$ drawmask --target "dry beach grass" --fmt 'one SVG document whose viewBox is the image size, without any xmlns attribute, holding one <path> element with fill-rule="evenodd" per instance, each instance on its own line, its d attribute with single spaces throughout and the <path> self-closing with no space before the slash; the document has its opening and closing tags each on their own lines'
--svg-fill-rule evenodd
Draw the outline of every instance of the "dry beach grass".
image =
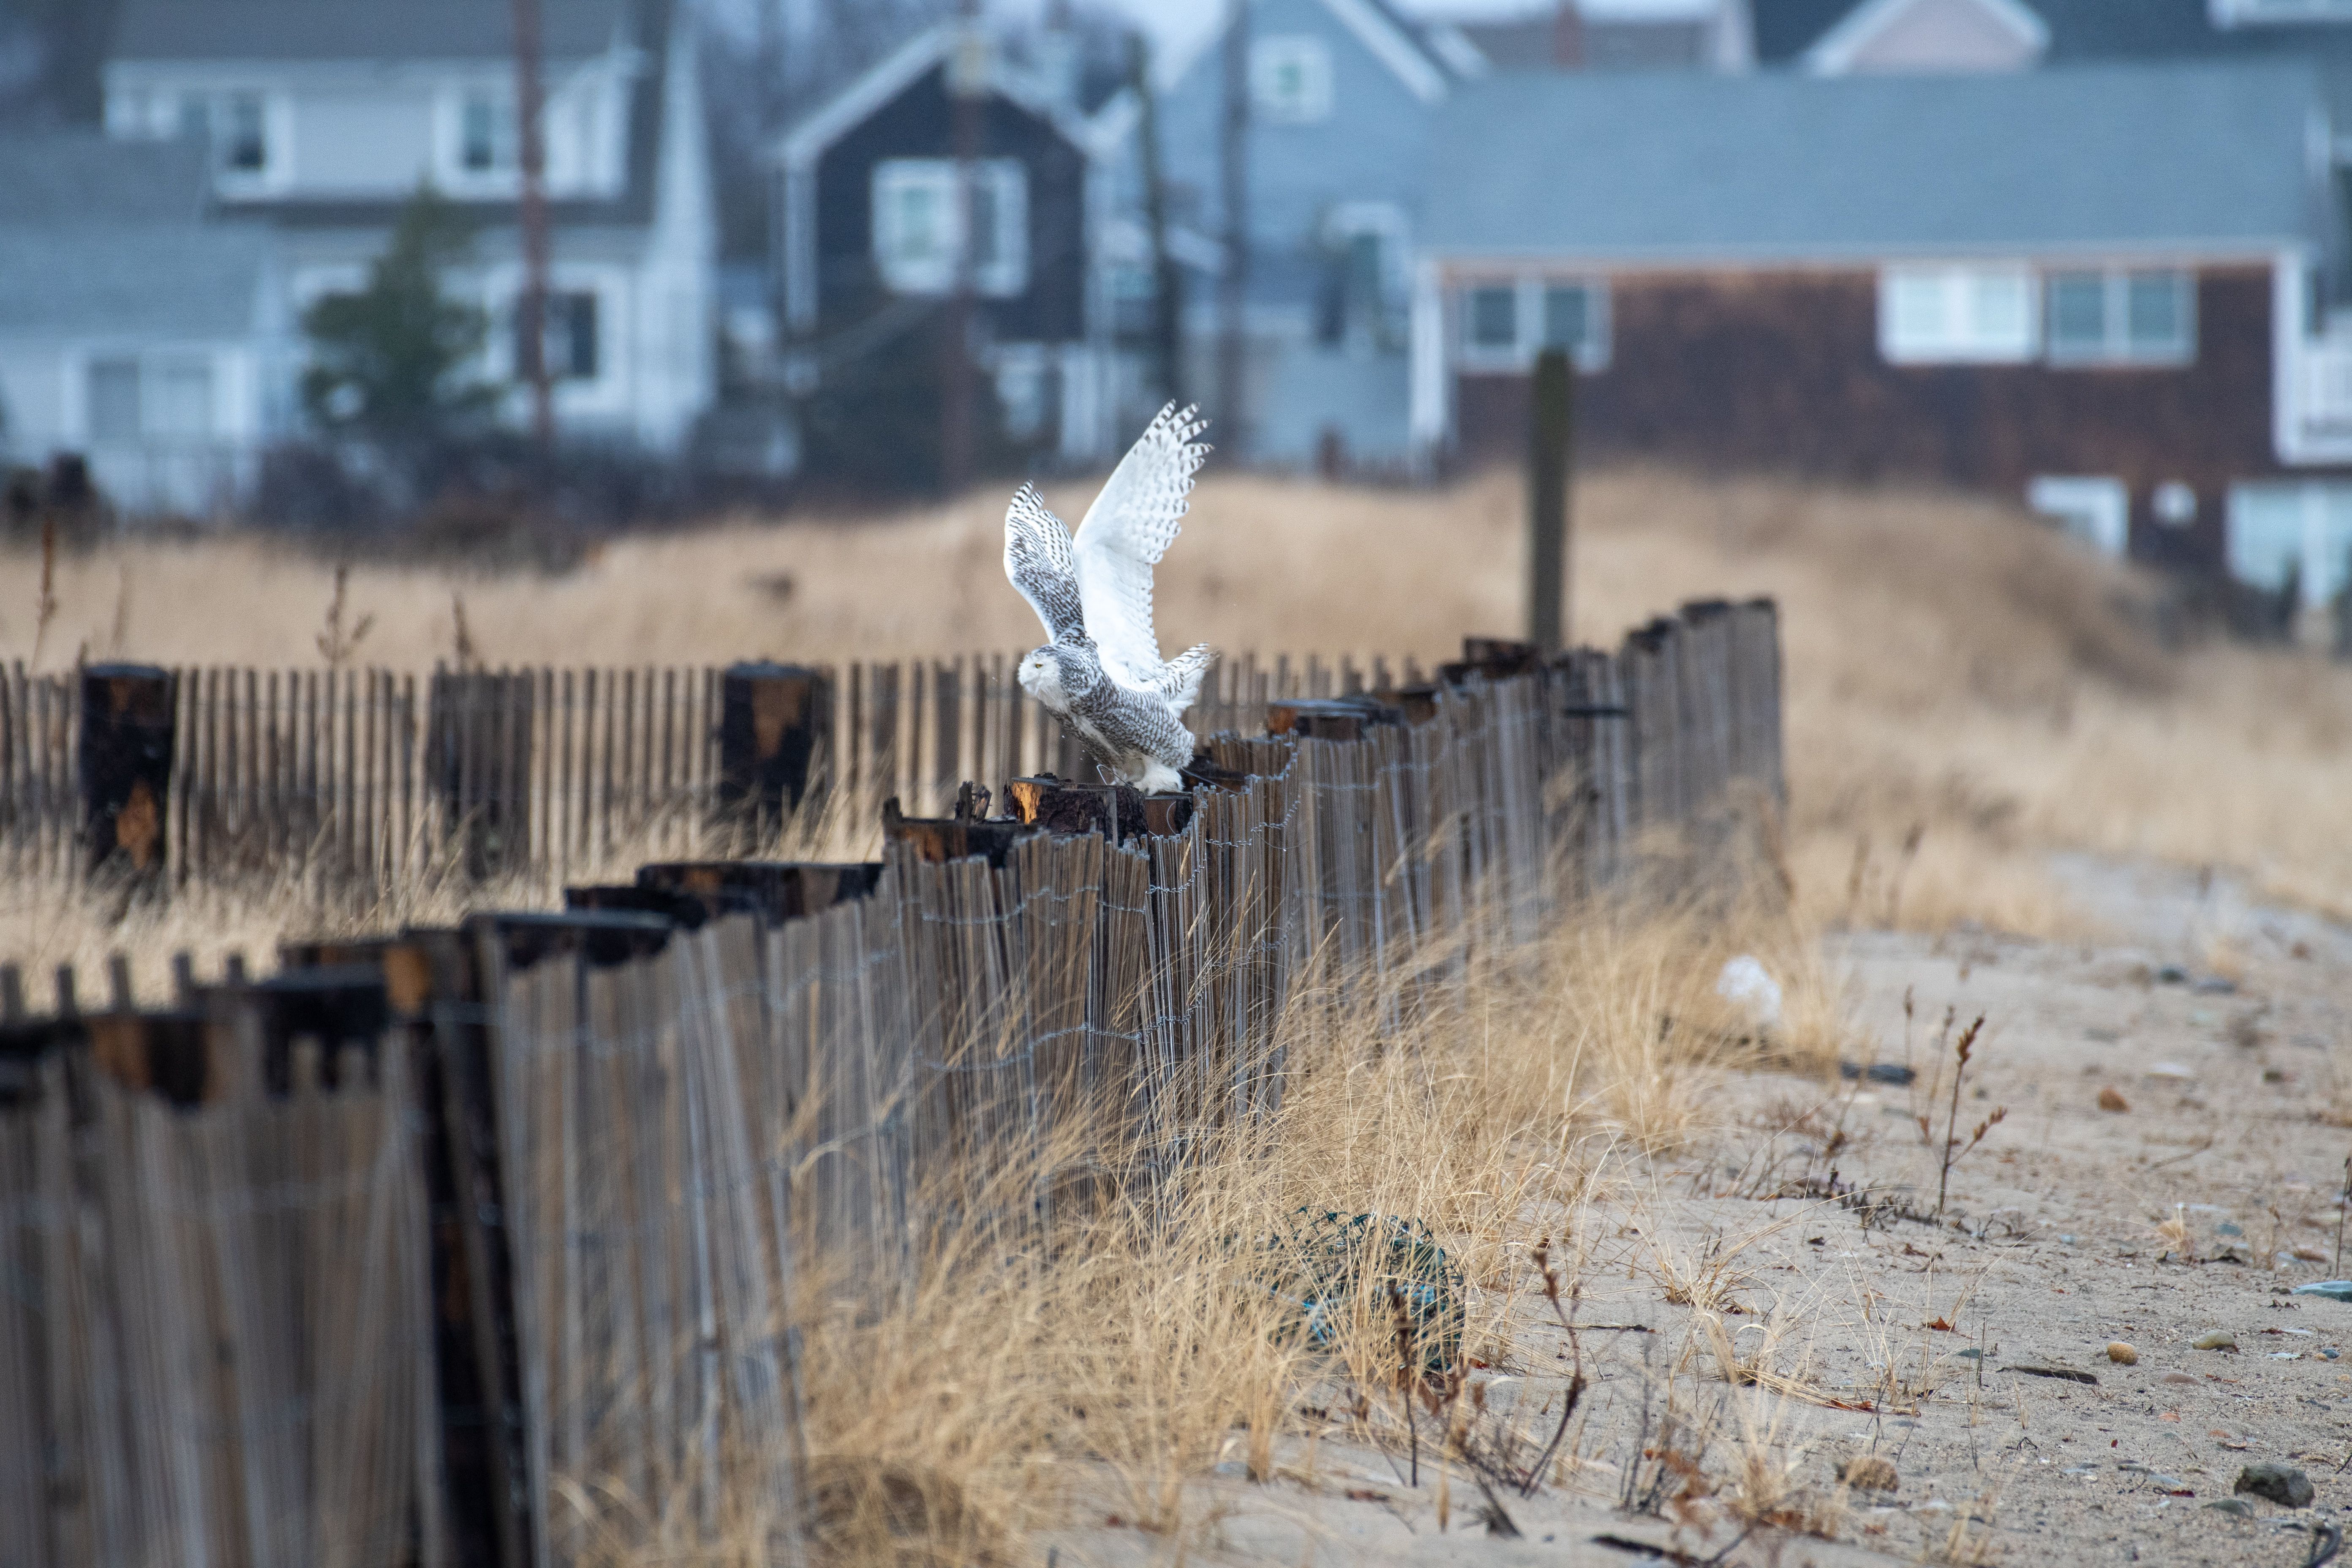
<svg viewBox="0 0 2352 1568">
<path fill-rule="evenodd" d="M 2291 1243 L 2326 1205 L 2331 1125 L 2279 1095 L 2337 1080 L 2346 968 L 2252 954 L 2226 1018 L 2149 980 L 2167 951 L 2053 869 L 2058 850 L 2221 872 L 2262 899 L 2352 913 L 2352 673 L 2282 653 L 2160 643 L 2145 581 L 2084 557 L 2007 509 L 1959 498 L 1614 469 L 1580 485 L 1574 625 L 1599 638 L 1685 596 L 1771 593 L 1784 608 L 1791 814 L 1776 846 L 1794 906 L 1759 886 L 1728 904 L 1653 897 L 1577 912 L 1536 953 L 1493 963 L 1458 1006 L 1397 1032 L 1303 999 L 1290 1029 L 1292 1088 L 1270 1137 L 1205 1159 L 1169 1217 L 1114 1207 L 1053 1238 L 1053 1268 L 977 1230 L 946 1234 L 916 1290 L 876 1312 L 812 1278 L 803 1310 L 812 1447 L 843 1507 L 828 1557 L 846 1563 L 1466 1559 L 1505 1528 L 1560 1540 L 1569 1561 L 1634 1561 L 1588 1544 L 1601 1532 L 1736 1562 L 1986 1561 L 2007 1521 L 2046 1510 L 2048 1560 L 2123 1560 L 2116 1522 L 2050 1500 L 2062 1440 L 2187 1468 L 2168 1443 L 2220 1429 L 2286 1454 L 2320 1445 L 2333 1373 L 2192 1360 L 2181 1313 L 2260 1321 L 2284 1246 L 2233 1272 L 2167 1275 L 2167 1307 L 2132 1295 L 2172 1204 L 2272 1218 Z M 349 601 L 374 621 L 356 658 L 414 668 L 452 651 L 455 600 L 491 663 L 877 657 L 1027 645 L 1034 624 L 1001 580 L 997 503 L 978 499 L 889 519 L 722 522 L 692 533 L 621 540 L 561 577 L 357 565 Z M 1164 642 L 1445 655 L 1462 633 L 1516 624 L 1519 491 L 1496 475 L 1429 495 L 1232 477 L 1206 483 L 1158 588 Z M 61 563 L 48 648 L 177 661 L 310 663 L 333 564 L 228 540 L 117 543 Z M 1301 1342 L 1257 1245 L 1300 1206 L 1419 1216 L 1463 1268 L 1470 1313 L 1465 1376 L 1400 1380 L 1392 1320 L 1368 1296 L 1320 1348 Z M 323 912 L 291 884 L 268 895 L 106 914 L 16 888 L 0 910 L 0 957 L 93 963 L 109 949 L 256 952 Z M 1993 1014 L 1958 1126 L 2011 1109 L 1952 1181 L 1954 1228 L 1935 1222 L 1934 1134 L 1911 1129 L 1948 1078 L 1944 1009 Z M 2000 1340 L 2054 1362 L 2128 1332 L 2149 1352 L 2131 1395 L 2009 1374 Z M 1786 1022 L 1766 1039 L 1713 993 L 1723 961 L 1758 955 L 1787 987 Z M 0 658 L 30 650 L 33 564 L 0 562 Z M 1839 1056 L 1915 1060 L 1916 1089 L 1837 1083 Z M 426 886 L 365 920 L 446 918 L 470 893 Z M 2298 1382 L 2263 1411 L 2239 1411 L 2221 1370 Z M 2142 1087 L 2147 1051 L 2179 1058 L 2217 1088 Z M 2268 1540 L 2213 1536 L 2172 1557 L 2241 1562 Z M 1904 1487 L 1899 1508 L 1864 1483 L 1856 1458 L 1885 1458 Z M 1871 1186 L 1897 1209 L 1841 1203 L 1832 1180 Z M 2090 1096 L 2114 1079 L 2141 1110 L 2101 1113 Z M 1085 486 L 1048 495 L 1075 516 Z"/>
</svg>

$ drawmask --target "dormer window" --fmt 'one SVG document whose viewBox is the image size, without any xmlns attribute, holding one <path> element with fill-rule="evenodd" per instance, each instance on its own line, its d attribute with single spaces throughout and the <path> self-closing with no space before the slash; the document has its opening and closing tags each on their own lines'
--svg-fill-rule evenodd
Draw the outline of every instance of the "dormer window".
<svg viewBox="0 0 2352 1568">
<path fill-rule="evenodd" d="M 459 167 L 467 174 L 489 174 L 506 173 L 517 168 L 519 158 L 519 126 L 514 103 L 507 94 L 478 89 L 465 95 L 460 110 Z"/>
<path fill-rule="evenodd" d="M 1323 121 L 1331 111 L 1333 96 L 1331 58 L 1328 47 L 1320 37 L 1303 35 L 1266 37 L 1253 41 L 1250 53 L 1251 92 L 1254 110 L 1271 123 L 1303 124 Z"/>
<path fill-rule="evenodd" d="M 181 98 L 178 127 L 183 134 L 208 142 L 215 169 L 224 174 L 250 176 L 265 175 L 271 163 L 267 102 L 263 94 L 250 90 L 222 93 L 191 93 Z"/>
</svg>

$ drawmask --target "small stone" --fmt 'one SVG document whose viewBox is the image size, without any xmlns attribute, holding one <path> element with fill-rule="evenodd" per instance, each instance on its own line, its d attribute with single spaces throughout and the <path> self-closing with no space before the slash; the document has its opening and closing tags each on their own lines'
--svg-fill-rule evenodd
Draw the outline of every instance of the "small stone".
<svg viewBox="0 0 2352 1568">
<path fill-rule="evenodd" d="M 2157 970 L 2156 978 L 2160 984 L 2178 984 L 2188 983 L 2189 976 L 2186 969 L 2177 964 L 2164 964 Z"/>
<path fill-rule="evenodd" d="M 2195 1076 L 2192 1070 L 2181 1064 L 2166 1062 L 2156 1064 L 2147 1069 L 2147 1077 L 2175 1082 L 2190 1081 Z"/>
<path fill-rule="evenodd" d="M 2242 1227 L 2231 1221 L 2222 1221 L 2215 1226 L 2215 1234 L 2219 1236 L 2232 1237 L 2242 1237 L 2244 1233 Z"/>
<path fill-rule="evenodd" d="M 2195 1375 L 2175 1371 L 2163 1373 L 2159 1380 L 2160 1383 L 2170 1384 L 2183 1384 L 2195 1385 L 2200 1381 Z"/>
<path fill-rule="evenodd" d="M 2325 1280 L 2312 1282 L 2294 1287 L 2291 1294 L 2298 1296 L 2316 1296 L 2342 1301 L 2352 1301 L 2352 1280 Z"/>
<path fill-rule="evenodd" d="M 2289 1508 L 2304 1508 L 2313 1502 L 2315 1491 L 2305 1473 L 2299 1468 L 2269 1462 L 2247 1465 L 2241 1470 L 2233 1488 L 2233 1492 L 2252 1494 Z"/>
<path fill-rule="evenodd" d="M 2130 1108 L 2125 1097 L 2113 1086 L 2105 1086 L 2101 1089 L 2097 1097 L 2097 1105 L 2101 1110 L 2114 1112 L 2127 1112 Z"/>
<path fill-rule="evenodd" d="M 2134 1346 L 2126 1342 L 2116 1341 L 2106 1344 L 2105 1352 L 2110 1361 L 2118 1364 L 2128 1365 L 2136 1364 L 2138 1359 L 2138 1353 Z"/>
<path fill-rule="evenodd" d="M 1839 1477 L 1848 1487 L 1860 1490 L 1892 1492 L 1898 1489 L 1898 1474 L 1892 1462 L 1880 1456 L 1867 1455 L 1846 1461 L 1839 1469 Z"/>
<path fill-rule="evenodd" d="M 2217 1330 L 2209 1332 L 2193 1342 L 2193 1348 L 2204 1350 L 2236 1350 L 2238 1346 L 2233 1335 L 2226 1330 Z"/>
<path fill-rule="evenodd" d="M 2202 1506 L 2208 1510 L 2241 1517 L 2251 1517 L 2254 1511 L 2252 1505 L 2238 1498 L 2233 1497 L 2206 1503 Z"/>
</svg>

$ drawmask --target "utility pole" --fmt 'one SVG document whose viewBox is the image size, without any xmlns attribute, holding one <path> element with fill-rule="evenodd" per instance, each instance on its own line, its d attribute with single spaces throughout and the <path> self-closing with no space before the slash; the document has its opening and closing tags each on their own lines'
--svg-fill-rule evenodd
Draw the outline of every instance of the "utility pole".
<svg viewBox="0 0 2352 1568">
<path fill-rule="evenodd" d="M 545 352 L 551 245 L 546 195 L 540 0 L 511 0 L 515 58 L 515 88 L 520 189 L 518 205 L 525 282 L 517 307 L 518 370 L 530 388 L 532 437 L 542 461 L 551 457 L 555 433 L 551 379 Z"/>
<path fill-rule="evenodd" d="M 1139 30 L 1130 37 L 1130 82 L 1139 105 L 1138 131 L 1145 209 L 1153 277 L 1153 313 L 1151 339 L 1164 399 L 1181 405 L 1187 403 L 1181 335 L 1183 277 L 1169 251 L 1166 193 L 1160 147 L 1156 96 L 1150 79 L 1150 47 Z"/>
<path fill-rule="evenodd" d="M 951 133 L 954 165 L 954 271 L 942 353 L 941 489 L 948 495 L 959 494 L 972 479 L 976 447 L 974 366 L 971 353 L 974 310 L 977 204 L 974 198 L 975 161 L 981 149 L 982 104 L 989 77 L 985 39 L 979 28 L 977 0 L 962 0 L 960 28 L 947 78 L 951 101 Z"/>
<path fill-rule="evenodd" d="M 1561 651 L 1569 637 L 1568 595 L 1570 584 L 1570 489 L 1573 461 L 1574 370 L 1568 350 L 1555 347 L 1541 351 L 1533 375 L 1528 488 L 1529 507 L 1528 638 L 1546 656 Z"/>
<path fill-rule="evenodd" d="M 1227 441 L 1238 441 L 1245 430 L 1245 313 L 1248 254 L 1247 155 L 1249 122 L 1249 54 L 1248 0 L 1232 0 L 1223 47 L 1223 117 L 1221 144 L 1221 185 L 1224 224 L 1223 265 L 1220 279 L 1220 331 L 1216 416 L 1224 423 Z"/>
</svg>

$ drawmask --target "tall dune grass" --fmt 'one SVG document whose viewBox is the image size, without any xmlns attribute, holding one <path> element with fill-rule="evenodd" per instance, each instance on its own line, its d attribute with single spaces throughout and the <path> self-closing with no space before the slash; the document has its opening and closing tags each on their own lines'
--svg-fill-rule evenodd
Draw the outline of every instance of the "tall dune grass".
<svg viewBox="0 0 2352 1568">
<path fill-rule="evenodd" d="M 2063 847 L 2241 870 L 2264 893 L 2352 914 L 2352 672 L 2301 655 L 2213 644 L 2168 650 L 2154 631 L 2153 583 L 2088 557 L 2010 508 L 1926 490 L 1846 489 L 1621 468 L 1589 476 L 1577 489 L 1572 626 L 1598 642 L 1687 595 L 1772 593 L 1785 609 L 1792 867 L 1814 916 L 1933 928 L 1969 919 L 2033 934 L 2074 923 L 2042 868 L 2046 851 Z M 455 652 L 458 601 L 477 651 L 491 663 L 882 658 L 1031 646 L 1040 631 L 1001 575 L 1001 500 L 986 494 L 882 519 L 726 520 L 698 531 L 617 540 L 562 577 L 360 564 L 350 573 L 347 616 L 374 617 L 356 659 L 416 668 Z M 1157 583 L 1162 643 L 1205 640 L 1230 649 L 1447 654 L 1465 631 L 1512 631 L 1519 616 L 1521 492 L 1515 477 L 1495 474 L 1434 492 L 1360 489 L 1244 476 L 1210 479 Z M 128 656 L 162 661 L 310 664 L 334 588 L 333 563 L 247 537 L 184 543 L 124 542 L 60 563 L 48 658 Z M 16 555 L 0 576 L 0 657 L 26 657 L 35 637 L 35 563 Z M 1048 499 L 1067 518 L 1082 515 L 1089 485 L 1051 486 Z"/>
</svg>

